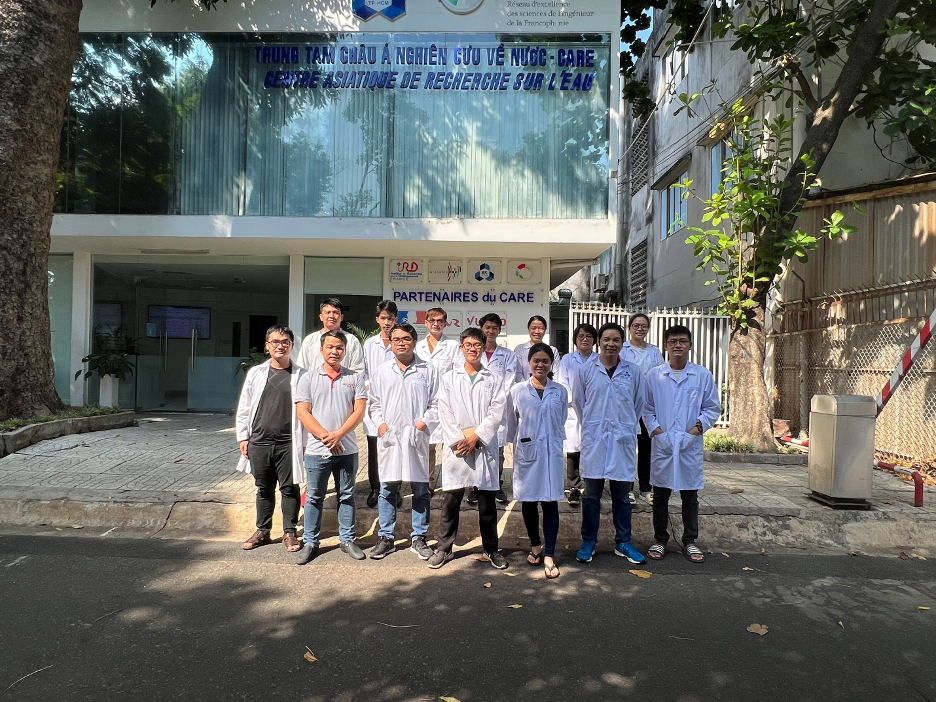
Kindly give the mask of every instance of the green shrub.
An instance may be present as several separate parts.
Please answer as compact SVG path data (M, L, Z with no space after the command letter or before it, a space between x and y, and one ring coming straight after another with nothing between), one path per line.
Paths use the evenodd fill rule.
M753 453L755 450L753 443L740 440L733 437L721 434L716 434L709 432L704 435L704 449L708 451L730 453Z

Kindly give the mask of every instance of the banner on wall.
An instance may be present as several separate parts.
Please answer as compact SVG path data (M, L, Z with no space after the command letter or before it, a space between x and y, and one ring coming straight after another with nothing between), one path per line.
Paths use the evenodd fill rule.
M390 259L389 264L389 281L392 283L424 283L424 278L423 261L416 259Z
M469 327L480 327L479 321L481 317L492 312L498 314L501 318L502 327L501 334L518 333L525 329L526 317L519 319L517 314L513 314L513 329L510 322L511 315L503 309L487 310L471 310L466 312L446 309L448 319L448 323L444 333L450 336L456 336ZM400 308L398 312L398 322L413 325L420 334L420 338L424 337L425 321L427 308Z
M461 260L443 259L430 260L428 266L428 282L431 284L455 284L462 283L464 270Z

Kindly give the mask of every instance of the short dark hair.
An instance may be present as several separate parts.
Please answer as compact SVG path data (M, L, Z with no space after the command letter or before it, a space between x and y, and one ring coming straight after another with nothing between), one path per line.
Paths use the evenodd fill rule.
M527 328L529 328L531 324L535 321L540 321L548 330L548 325L547 321L543 316L537 315L532 315L529 319L527 323Z
M389 334L391 337L394 331L399 330L406 332L411 338L414 343L418 340L418 335L415 329L412 325L405 323L397 323L390 330Z
M692 335L691 331L688 327L681 325L672 325L664 331L664 344L672 335L686 335L688 338L691 345L692 342Z
M584 331L590 335L597 343L598 337L598 333L594 326L589 323L579 323L575 328L573 334L573 340L578 337L580 331Z
M268 341L271 334L276 333L287 335L291 343L294 342L295 338L293 332L288 326L276 324L268 328L265 334L265 341Z
M626 337L624 330L619 324L612 322L607 322L600 327L597 334L596 341L600 340L605 332L610 330L614 330L618 332L622 341L623 342Z
M325 306L330 306L334 307L343 313L343 307L342 303L339 298L333 297L327 297L321 301L319 307L321 312Z
M398 316L398 308L395 302L388 300L381 300L376 307L376 316L379 316L383 312L388 312L395 317Z
M551 347L547 344L541 342L531 345L528 355L528 361L532 359L532 357L535 353L542 352L547 354L553 363L555 360L555 356Z
M325 340L328 338L335 338L341 341L343 345L347 346L347 337L346 333L340 330L330 330L332 331L327 331L322 334L320 340L320 346L324 346Z
M459 336L460 343L463 343L467 338L472 338L482 343L482 344L486 341L486 337L480 329L475 327L467 327Z
M478 321L478 328L483 327L484 324L488 323L492 323L496 324L498 328L503 328L502 320L499 314L491 312L481 317Z
M650 324L650 320L649 316L643 313L635 313L629 318L628 323L628 329L632 325L637 318L644 318L649 326Z
M425 314L425 319L429 319L430 316L436 316L440 315L444 317L447 322L447 313L443 308L439 307L434 307L427 310Z

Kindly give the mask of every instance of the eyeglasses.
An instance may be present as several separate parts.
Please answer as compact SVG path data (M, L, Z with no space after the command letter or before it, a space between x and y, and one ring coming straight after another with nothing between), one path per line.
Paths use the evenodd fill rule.
M398 337L390 339L390 343L395 344L399 344L408 343L412 342L412 338L408 336L406 337Z
M581 334L576 337L577 342L578 341L593 341L593 337L591 335L585 334Z
M442 318L432 318L434 319L430 319L426 320L426 324L431 325L446 324L446 319Z
M465 350L474 351L480 351L483 347L483 345L478 343L471 344L463 343L462 346Z
M683 346L687 346L691 344L690 340L686 338L671 338L666 341L666 345L670 346L674 346L678 345Z
M282 340L268 340L266 343L271 346L276 347L287 347L293 344L293 341L286 339Z
M643 324L632 324L630 328L636 330L647 330L649 329L649 325Z

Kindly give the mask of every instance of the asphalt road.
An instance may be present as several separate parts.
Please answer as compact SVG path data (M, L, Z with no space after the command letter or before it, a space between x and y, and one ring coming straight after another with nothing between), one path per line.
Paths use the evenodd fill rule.
M376 701L457 699L461 702L505 700L902 700L936 700L936 561L862 556L711 554L699 567L677 554L645 567L653 576L639 579L625 561L605 551L589 566L574 564L571 551L560 554L561 577L552 583L524 563L522 552L510 553L511 569L499 573L470 552L438 571L431 571L407 551L359 564L333 549L306 567L294 566L279 543L247 554L235 542L141 539L68 531L0 534L0 700L231 700ZM768 627L764 636L746 630L754 622Z

